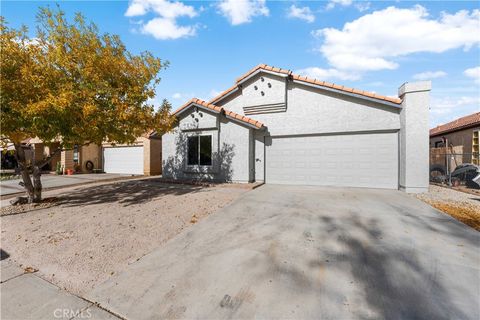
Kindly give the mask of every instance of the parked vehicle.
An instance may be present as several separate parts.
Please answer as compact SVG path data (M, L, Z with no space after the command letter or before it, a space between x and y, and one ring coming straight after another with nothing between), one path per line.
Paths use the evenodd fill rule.
M464 163L455 167L455 169L449 174L447 169L441 165L434 165L430 167L430 181L438 183L445 183L454 186L464 185L469 188L480 189L480 166L474 164L468 163Z

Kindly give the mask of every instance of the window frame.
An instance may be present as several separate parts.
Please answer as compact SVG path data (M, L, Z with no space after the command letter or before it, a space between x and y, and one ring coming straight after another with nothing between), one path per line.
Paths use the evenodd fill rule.
M213 165L213 135L211 134L199 134L197 135L191 135L187 137L186 149L187 167L212 167ZM201 164L201 159L202 155L201 150L201 137L210 137L210 164ZM190 144L190 139L192 138L197 138L197 163L195 164L190 164L189 162Z

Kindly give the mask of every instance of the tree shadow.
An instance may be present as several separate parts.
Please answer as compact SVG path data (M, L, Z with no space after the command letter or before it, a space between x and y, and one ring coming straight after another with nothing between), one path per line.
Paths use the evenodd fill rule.
M324 216L320 217L321 221L321 232L336 240L346 250L329 252L321 251L319 260L310 261L312 264L330 261L330 266L339 269L349 268L351 274L357 283L361 284L368 307L376 312L381 319L465 319L470 318L467 314L452 302L451 291L446 288L441 275L437 274L436 266L426 266L424 261L417 256L417 250L403 243L389 243L383 239L385 235L382 230L376 218L360 219L357 213L352 212L348 218L337 219ZM360 315L361 318L371 318L371 314ZM471 297L473 306L475 302L475 297Z
M204 167L198 168L187 166L187 143L188 135L181 131L177 131L175 139L175 154L163 160L162 176L168 179L191 181L197 181L228 182L232 182L234 173L232 165L232 162L235 155L235 145L223 142L218 151L215 151L215 146L213 146L212 153L212 165L208 167Z
M58 204L67 207L83 206L88 205L113 203L117 202L126 206L141 204L154 200L156 198L167 195L183 195L188 193L201 192L205 187L197 185L175 184L168 184L160 178L152 179L146 179L121 182L91 187L82 189L63 196L59 198Z

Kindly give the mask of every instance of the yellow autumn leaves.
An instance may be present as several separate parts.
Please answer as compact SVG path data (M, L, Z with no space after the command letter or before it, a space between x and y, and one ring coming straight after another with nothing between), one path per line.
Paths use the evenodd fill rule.
M1 41L1 79L0 83L1 123L1 136L15 142L31 137L37 137L44 141L51 141L61 137L63 147L90 142L100 143L105 140L121 143L133 142L136 138L152 130L162 133L170 129L175 120L170 113L171 105L165 100L161 106L148 105L147 101L155 96L155 87L161 79L157 75L167 64L147 51L137 56L128 52L118 36L100 33L94 24L87 24L81 15L77 14L73 21L69 22L61 10L40 9L38 16L38 30L34 38L29 37L25 28L18 30L9 27L2 17L0 21Z

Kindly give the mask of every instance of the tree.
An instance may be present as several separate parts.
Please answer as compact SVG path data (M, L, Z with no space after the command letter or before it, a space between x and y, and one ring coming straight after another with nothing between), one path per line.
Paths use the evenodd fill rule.
M146 51L136 56L130 53L117 35L100 34L96 26L86 22L81 14L77 14L72 22L67 21L64 13L58 8L53 11L47 8L41 8L37 16L37 30L35 38L28 38L26 26L18 30L8 27L3 17L0 17L1 47L1 79L0 83L1 97L1 137L3 142L9 141L15 146L17 161L29 202L41 201L40 169L50 161L51 157L29 169L22 144L23 139L38 137L47 145L60 141L60 146L53 154L77 145L92 143L100 144L104 141L115 143L132 143L139 136L150 130L162 133L170 129L174 121L170 113L171 105L165 100L157 111L149 102L155 95L155 86L160 82L159 73L167 64ZM33 171L33 183L30 177L29 170Z

